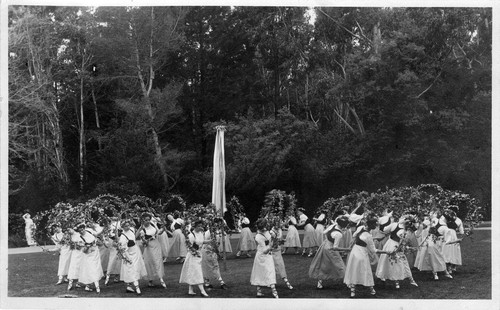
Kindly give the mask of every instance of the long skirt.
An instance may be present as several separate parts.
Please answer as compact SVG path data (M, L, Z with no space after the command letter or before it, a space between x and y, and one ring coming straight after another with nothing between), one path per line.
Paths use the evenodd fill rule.
M82 253L81 264L78 279L80 283L86 284L90 284L98 281L104 276L103 272L100 257L99 249L95 246L90 248L88 253Z
M158 239L160 243L162 252L162 257L167 259L170 246L169 238L166 232L165 232L158 236Z
M162 255L160 243L157 239L151 239L144 247L143 257L147 272L149 281L152 281L156 279L163 279L164 273L164 268Z
M202 261L201 263L202 267L202 271L204 278L209 279L218 280L221 278L220 269L218 262L218 258L216 253L208 249L204 248L202 248L201 253L202 257Z
M408 262L404 253L397 253L398 257L394 260L392 262L388 254L381 254L379 260L377 268L375 274L378 278L385 280L401 280L412 277L410 268ZM399 242L389 239L386 243L383 250L390 252L394 251L398 246Z
M352 285L356 285L373 286L374 282L372 272L369 253L367 248L359 245L354 245L349 256L345 271L344 282L348 286Z
M228 253L232 253L232 247L230 241L230 239L228 235L224 235L224 240L225 252ZM222 241L219 236L218 238L217 236L219 243L219 251L220 253L224 252L223 247Z
M239 242L237 247L239 252L240 251L245 251L256 250L256 243L252 232L251 232L250 228L246 227L244 228L243 228L240 234L240 237Z
M323 233L325 228L324 225L318 223L315 229L315 234L316 246L321 246L325 238Z
M260 253L258 252L255 256L250 278L251 285L260 286L268 286L276 284L276 274L273 257L272 255Z
M422 246L417 253L414 266L421 271L429 271L438 272L446 270L446 264L444 258L439 250L432 241L428 242L427 246Z
M185 236L180 229L178 229L173 232L173 239L171 243L170 244L170 248L168 252L168 257L175 257L173 258L182 257L186 257L187 251L186 242Z
M204 282L202 267L202 258L195 256L189 252L188 252L181 271L179 283L185 283L191 285L196 285L203 284Z
M113 246L112 245L109 249L109 257L108 262L106 270L105 268L107 274L119 274L121 269L122 260L117 256L117 249Z
M70 250L71 254L70 263L68 269L68 279L78 279L79 273L81 266L81 262L83 254L81 250L73 249L75 250Z
M409 230L407 237L407 245L413 248L417 248L419 245L418 241L414 233L410 231ZM413 250L408 250L410 251L405 251L405 253L408 263L409 266L414 266L416 257L417 251Z
M99 246L98 248L100 253L101 263L101 264L103 271L107 271L107 267L109 262L110 248L112 246L111 242L105 242L105 246L104 244Z
M68 272L70 263L71 255L71 251L68 245L62 245L60 248L60 253L58 265L58 270L57 275L60 276L64 276L68 275Z
M281 279L282 278L287 278L287 275L283 258L281 253L281 249L279 247L277 250L273 250L272 253L273 260L274 262L276 275L279 275Z
M304 228L305 234L304 232L304 237L302 243L302 247L305 248L315 247L316 245L316 235L314 227L310 224L307 224Z
M343 279L345 275L345 265L339 252L337 251L333 251L331 246L331 242L325 240L318 250L316 254L311 263L309 270L309 277L315 279L320 280L339 279Z
M126 283L131 283L138 280L146 278L148 274L146 268L140 249L137 245L128 248L124 255L130 260L130 263L126 262L123 260L121 264L120 273L120 280Z
M454 244L449 244L451 245L443 244L442 247L442 252L445 262L457 265L462 265L462 259L460 243L456 243ZM448 242L454 241L458 240L457 235L455 230L449 229L445 236L445 241Z
M297 228L293 225L289 225L288 230L285 241L283 247L287 248L290 247L296 247L300 248L301 247L301 243L299 234Z

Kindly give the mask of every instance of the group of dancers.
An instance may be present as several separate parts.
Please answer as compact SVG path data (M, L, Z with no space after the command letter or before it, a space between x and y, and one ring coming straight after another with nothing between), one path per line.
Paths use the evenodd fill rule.
M61 226L56 226L52 239L57 246L50 251L59 251L58 279L56 286L67 282L67 291L83 286L85 291L95 291L99 294L101 290L99 283L104 278L104 284L108 285L110 281L117 282L123 281L126 285L126 292L142 294L139 284L139 280L147 280L149 287L154 287L157 282L166 289L166 284L164 280L164 262L169 258L174 258L183 265L179 282L189 284L189 295L195 295L193 290L194 286L198 286L202 295L208 297L204 287L211 287L210 278L218 281L222 289L228 289L221 277L218 264L219 249L213 247L220 243L221 230L214 231L216 236L212 236L209 230L205 231L203 222L197 222L186 226L183 219L168 216L172 224L168 227L152 214L146 212L141 215L139 228L133 220L128 219L119 221L115 219L109 223L108 229L94 223L81 223L74 227L67 227L64 232Z
M343 211L325 227L326 210L321 210L315 219L316 228L310 223L302 208L298 210L299 223L291 215L288 220L288 234L282 242L272 236L281 236L281 229L278 225L268 224L265 218L257 220L257 234L255 238L258 245L251 277L251 284L257 286L257 297L262 296L261 286L271 287L273 297L279 298L275 287L276 281L276 274L280 273L288 287L292 289L287 278L281 254L286 253L287 246L296 248L296 255L301 244L292 242L299 238L295 225L304 227L303 254L309 251L308 257L314 256L309 268L309 277L317 281L317 289L323 289L325 280L342 281L350 290L350 298L356 297L356 287L363 286L368 288L371 295L375 295L374 276L385 286L387 281L393 282L396 289L400 289L400 282L407 279L412 286L419 287L412 275L412 268L421 271L432 271L434 281L439 279L438 273L442 272L445 278L453 278L452 273L456 271L456 266L462 264L460 243L464 234L463 222L457 216L458 206L450 206L444 210L434 210L421 220L414 214L404 214L399 218L395 218L392 212L386 212L380 217L371 212L360 214ZM279 244L284 243L283 252L278 255ZM316 248L319 239L318 235L322 237L321 244Z
M301 207L297 212L298 222L293 214L284 221L275 217L265 217L257 219L255 235L250 228L250 222L246 216L241 217L241 229L237 257L251 257L255 250L254 261L250 277L250 284L256 287L256 297L264 297L262 287L270 287L273 298L279 298L276 288L277 276L281 278L289 290L293 288L287 277L283 255L291 248L295 249L294 253L313 258L310 265L308 275L317 281L316 289L323 289L326 280L342 281L350 290L350 297L356 297L356 287L364 286L369 288L370 294L375 295L374 276L384 283L391 281L398 290L401 281L408 279L411 285L418 286L412 275L412 268L422 271L431 271L435 280L439 279L438 272L451 279L457 265L461 265L460 237L464 234L463 223L457 216L458 208L452 205L444 210L435 210L422 219L412 214L405 214L396 219L390 211L378 216L371 212L358 213L344 211L327 221L326 210L322 210L310 221ZM168 215L169 226L150 213L142 213L140 225L131 220L111 221L107 230L94 223L83 223L64 230L59 226L52 238L56 245L55 250L60 251L57 284L67 283L68 291L83 285L85 291L95 291L100 294L100 280L104 278L104 283L124 281L126 292L141 294L140 280L146 280L149 286L155 286L155 282L166 288L164 280L164 263L167 258L173 258L183 264L179 282L188 285L188 295L196 295L195 287L200 291L201 296L208 297L206 288L212 288L211 280L218 282L221 289L228 289L221 276L218 262L221 252L232 252L224 220L216 218L218 230L209 229L208 225L214 225L200 219L193 222ZM297 228L304 228L302 243ZM283 236L284 229L288 233Z

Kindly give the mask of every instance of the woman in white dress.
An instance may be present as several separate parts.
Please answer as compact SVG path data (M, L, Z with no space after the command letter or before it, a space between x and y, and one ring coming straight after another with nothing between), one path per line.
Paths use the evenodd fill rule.
M163 229L159 229L155 224L151 223L152 216L148 213L143 213L141 216L142 223L136 233L136 239L141 239L143 247L143 256L149 280L148 287L154 287L153 281L158 279L162 287L167 288L163 278L164 276L164 271L163 258L160 244L157 237L163 232Z
M445 277L452 278L452 277L447 270L444 258L436 242L442 232L444 232L445 228L441 228L442 225L438 222L433 226L430 220L426 219L418 228L415 234L419 243L419 249L415 261L415 267L421 271L432 271L435 280L439 280L437 272L444 272Z
M124 220L121 224L122 232L118 240L118 246L123 254L120 272L120 280L126 283L126 292L132 292L136 291L137 295L141 295L141 291L139 285L139 280L147 277L147 272L141 251L135 241L135 232L131 226L132 222L129 220Z
M400 289L400 282L408 277L411 285L418 286L414 280L406 257L403 251L398 250L398 248L402 242L406 242L407 232L411 228L412 222L407 221L405 217L402 217L399 222L389 224L384 229L384 233L389 234L389 238L384 246L383 251L389 253L395 253L392 257L387 254L381 254L378 263L375 275L383 281L390 280L395 282L395 288Z
M83 223L77 226L78 233L80 234L80 237L84 244L82 251L82 255L79 272L78 278L79 282L85 284L85 291L92 291L89 285L94 283L97 294L100 294L99 280L104 276L103 272L100 258L100 254L96 244L96 232L86 227Z
M288 229L284 245L283 246L283 250L282 254L285 254L288 248L294 248L295 250L295 254L299 254L300 253L299 249L302 247L301 244L300 237L298 231L296 227L297 223L297 221L294 216L290 215L288 221Z
M255 240L257 244L257 249L250 278L250 283L257 287L257 297L264 297L261 288L263 286L271 287L273 297L278 299L278 294L275 286L276 282L276 272L272 252L271 235L267 229L268 224L266 219L259 219L256 224L258 232L255 237Z
M213 244L210 230L206 230L204 235L205 241L201 249L202 261L202 270L204 278L204 287L208 289L214 288L210 283L211 278L212 279L220 282L220 288L226 290L227 286L223 280L220 273L220 269L218 261L218 256L216 250L216 246Z
M52 234L51 240L55 243L56 247L53 251L59 251L60 253L59 257L58 270L57 274L58 276L58 281L55 285L59 285L63 283L68 281L67 277L68 275L69 266L71 257L71 253L70 246L67 239L64 234L60 225L55 227L55 232L53 236Z
M182 232L182 228L184 221L180 218L176 218L170 227L173 231L172 236L172 241L169 245L168 257L175 258L178 262L183 263L187 253L185 234Z
M284 262L282 255L281 244L283 243L282 238L283 238L282 231L280 223L275 223L270 231L272 243L272 255L274 262L276 274L280 276L280 277L285 283L288 289L292 290L293 288L288 279Z
M442 217L448 228L443 236L444 242L442 246L442 253L446 263L447 267L448 273L452 274L452 272L456 271L456 265L462 265L462 259L460 243L462 239L457 236L463 237L462 236L464 233L463 224L461 220L456 216L455 210L459 211L457 206L451 206L448 211L447 209Z
M185 283L189 285L188 295L192 296L196 295L193 289L197 285L203 297L209 297L204 288L204 278L202 268L202 256L201 249L204 244L208 244L210 241L205 241L204 226L202 221L195 222L193 231L188 234L188 238L190 246L181 271L179 283Z
M67 275L69 281L67 289L68 291L73 289L73 282L77 280L79 276L79 273L81 265L81 260L83 255L82 250L84 243L81 238L79 233L76 230L76 228L68 228L68 233L70 236L70 250L71 254L70 259L70 263L68 269L68 277ZM76 288L80 287L78 283L75 284Z
M339 252L340 251L350 251L350 248L343 248L339 247L342 236L342 229L345 229L349 223L349 220L347 216L340 216L335 221L335 222L324 231L325 239L317 252L311 263L309 270L309 277L317 280L317 289L323 289L323 281L326 280L344 279L345 273L345 265Z
M256 248L255 240L253 234L250 229L250 222L248 218L243 214L243 218L241 222L241 227L242 227L238 244L237 248L238 250L236 256L239 257L243 254L244 254L248 257L252 257L250 253L248 252L255 250Z
M34 223L29 213L27 213L22 216L25 222L25 235L28 246L34 246L37 244L36 243L33 237L33 231L35 227Z
M355 285L362 285L366 287L369 287L371 296L377 294L373 287L374 285L374 281L371 266L377 263L377 253L383 253L383 251L376 249L371 235L370 231L376 228L378 224L378 218L374 216L371 216L363 222L362 221L353 235L354 240L354 244L349 256L345 272L344 283L350 288L351 292L350 296L351 298L355 297L356 291Z
M306 209L299 208L297 212L299 218L298 227L304 227L304 236L302 242L302 249L303 247L302 256L304 256L308 250L308 257L312 257L314 255L314 251L316 247L316 235L315 230L311 223L309 219L304 213Z
M312 219L315 223L315 229L316 245L317 247L321 246L324 240L324 234L323 234L325 227L326 222L327 224L326 213L324 210L320 210L317 215L317 216Z
M118 282L122 261L118 256L117 249L117 243L119 238L117 234L119 229L121 228L117 218L114 218L112 222L111 222L109 226L109 230L108 235L103 239L105 240L107 239L108 254L108 258L105 270L106 270L106 276L104 284L107 286L109 282L111 275L115 275L114 282Z
M217 241L219 244L219 253L223 253L223 252L227 253L231 253L233 252L229 236L227 232L229 230L227 224L225 220L222 220L221 224L220 222L220 227L217 231ZM222 235L224 238L224 243L223 245L222 239ZM221 221L220 219L216 219L216 221Z

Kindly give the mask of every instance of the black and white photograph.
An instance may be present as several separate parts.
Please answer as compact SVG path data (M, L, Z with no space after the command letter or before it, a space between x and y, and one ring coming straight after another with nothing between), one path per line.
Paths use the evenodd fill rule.
M463 2L367 1L227 2L129 1L120 2L2 1L0 15L1 28L0 95L1 142L0 309L132 309L151 307L187 309L487 309L500 309L500 285L498 193L498 107L498 50L500 34L496 19L499 7L492 1Z

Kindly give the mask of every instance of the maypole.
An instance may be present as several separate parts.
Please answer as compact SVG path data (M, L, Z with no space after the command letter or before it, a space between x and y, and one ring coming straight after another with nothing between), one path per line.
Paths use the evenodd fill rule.
M224 140L224 136L225 126L215 126L216 132L216 138L214 150L213 174L212 202L216 207L216 211L220 213L223 220L226 209L225 184ZM224 225L222 225L221 231L221 235L223 262L223 266L225 271L227 270L226 265L225 239L224 236ZM224 219L222 222L224 223Z

